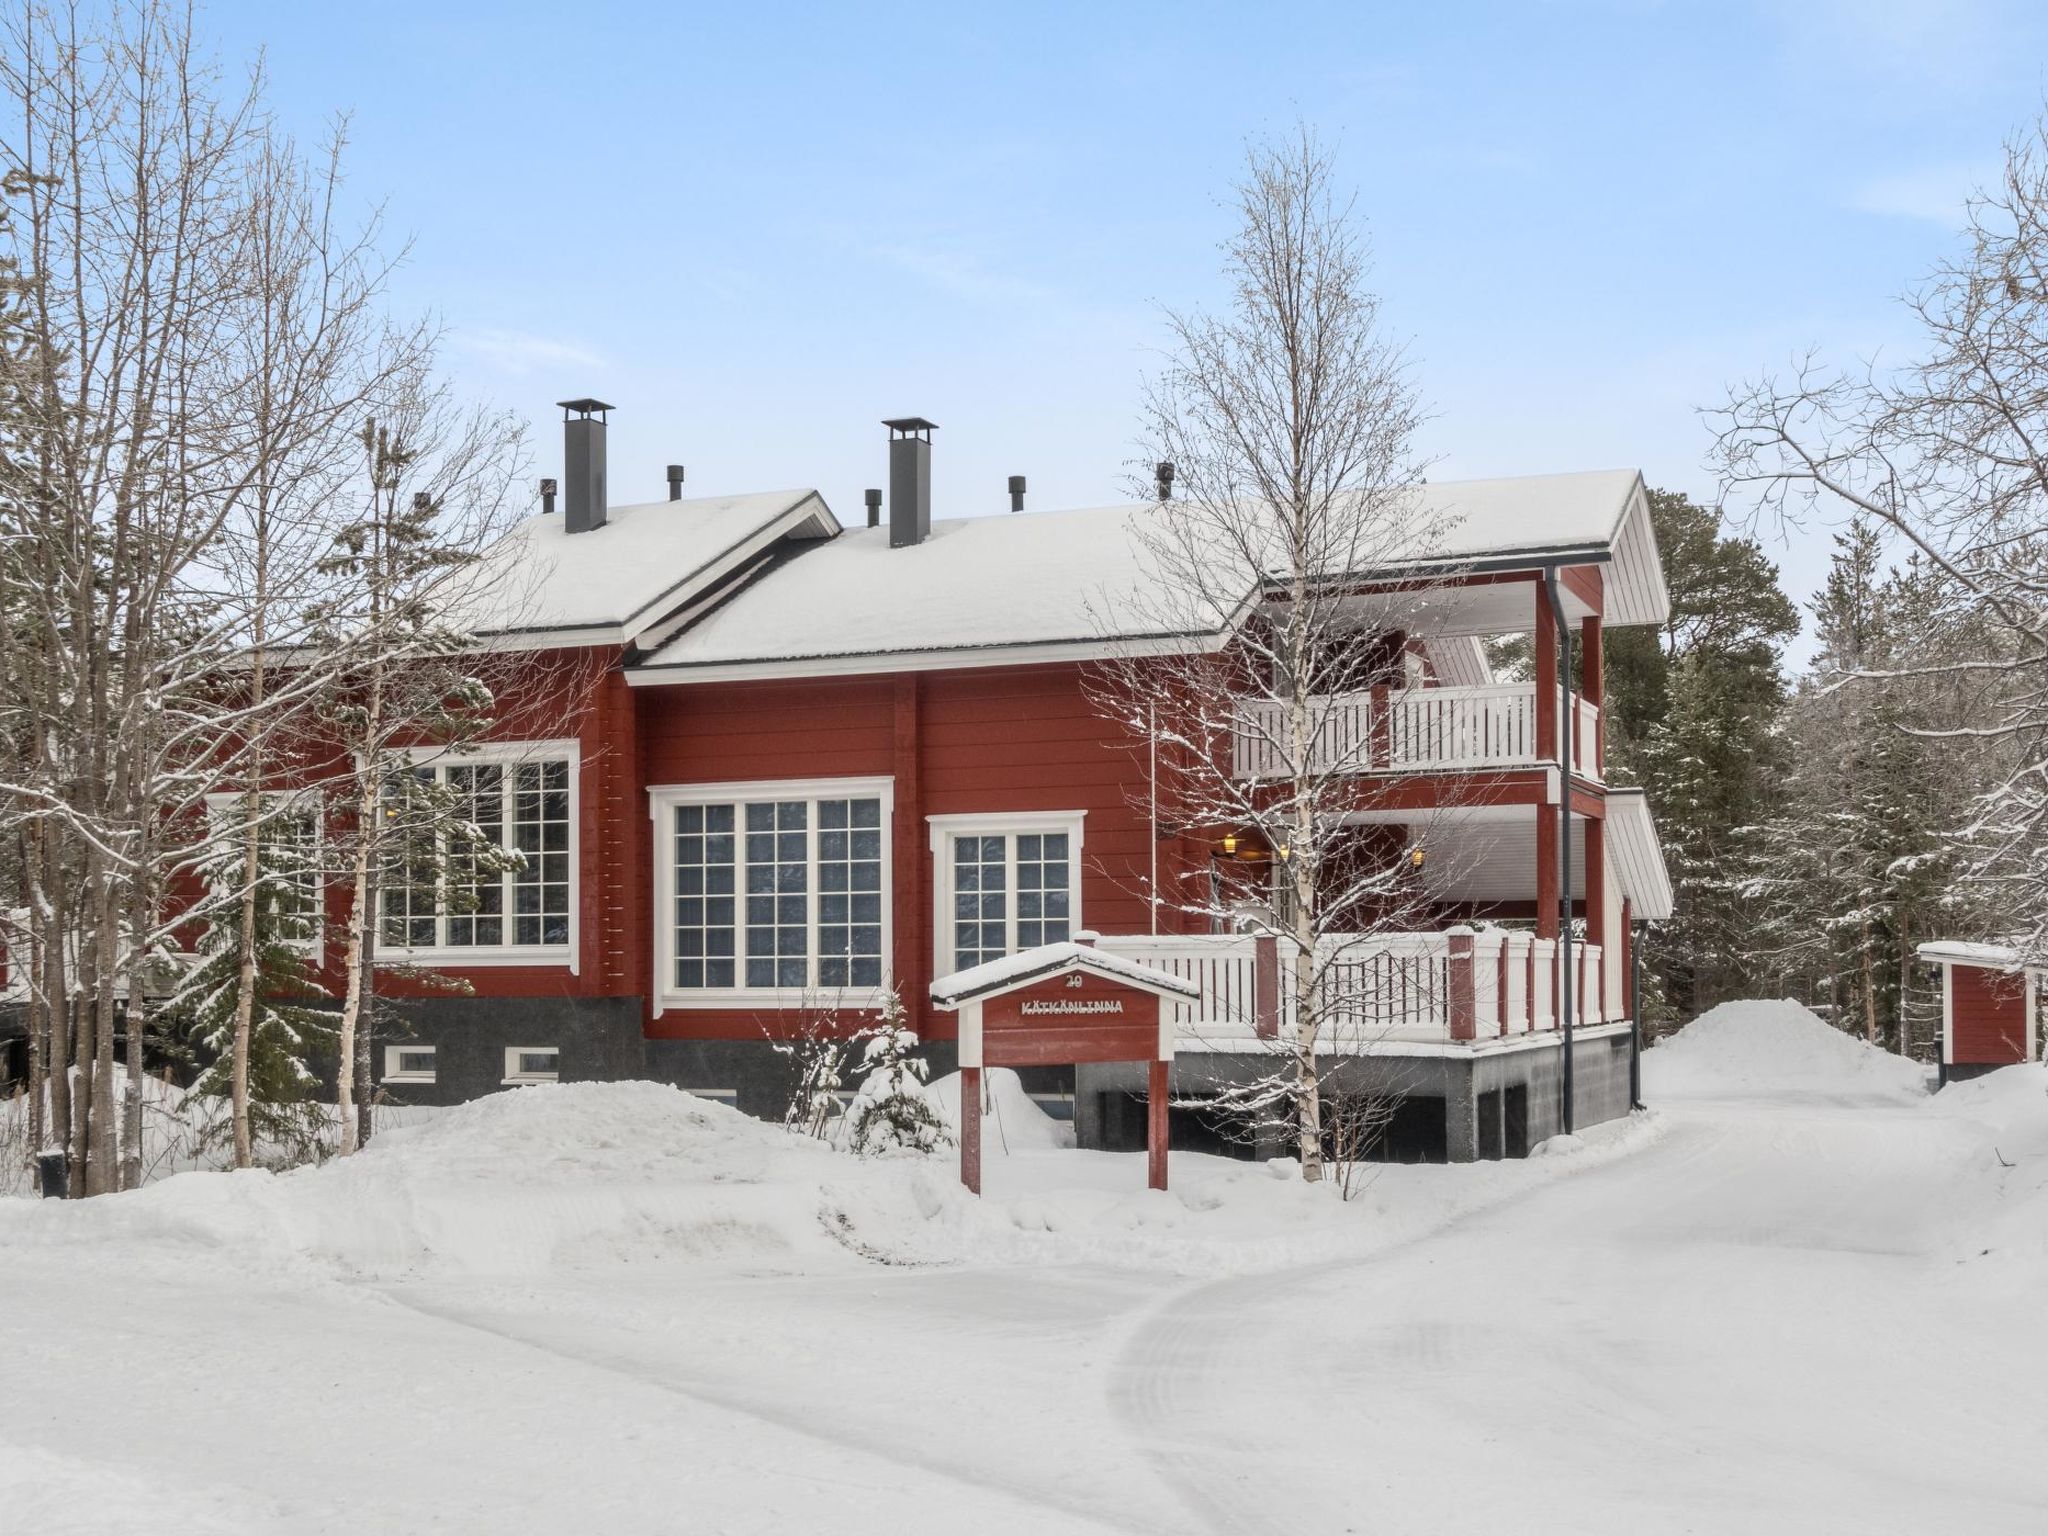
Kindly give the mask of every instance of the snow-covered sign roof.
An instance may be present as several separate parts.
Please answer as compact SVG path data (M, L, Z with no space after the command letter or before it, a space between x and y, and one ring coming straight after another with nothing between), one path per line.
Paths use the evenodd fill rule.
M1086 943L1069 941L1045 945L988 961L932 981L930 999L936 1008L952 1011L969 1002L1011 991L1056 976L1079 971L1163 996L1188 999L1199 998L1201 989L1196 983Z
M784 538L824 540L839 532L838 522L815 490L796 490L701 498L610 508L604 525L571 535L561 515L538 514L522 520L484 554L481 572L461 577L462 592L447 620L480 635L531 637L532 643L555 645L627 643L716 583L743 569Z
M2012 971L2021 969L2022 956L2015 947L1958 941L1936 941L1919 945L1916 952L1920 959L1934 963L1955 964Z
M1002 515L938 521L921 544L892 549L887 528L854 529L804 549L654 650L633 670L632 681L650 683L770 674L805 675L968 664L1000 650L1008 660L1064 660L1115 649L1222 644L1230 624L1163 631L1158 616L1173 606L1144 598L1159 591L1157 563L1136 530L1153 509L1141 504L1072 511ZM1437 568L1509 568L1555 561L1605 564L1608 624L1661 623L1669 607L1640 475L1633 470L1428 484L1407 493L1405 523L1424 530L1402 554L1352 575L1393 575ZM1387 547L1401 547L1399 512L1391 519Z

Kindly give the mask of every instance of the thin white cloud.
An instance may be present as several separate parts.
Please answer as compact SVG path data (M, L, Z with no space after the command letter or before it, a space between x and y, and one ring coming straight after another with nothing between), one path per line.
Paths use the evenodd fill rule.
M886 245L871 247L871 254L877 259L916 276L936 288L962 298L982 302L1049 302L1058 297L1054 290L1045 285L993 271L969 255L937 246Z
M456 348L509 376L523 378L539 373L569 368L596 368L604 365L604 359L590 350L571 343L513 330L489 327L458 331L452 339Z

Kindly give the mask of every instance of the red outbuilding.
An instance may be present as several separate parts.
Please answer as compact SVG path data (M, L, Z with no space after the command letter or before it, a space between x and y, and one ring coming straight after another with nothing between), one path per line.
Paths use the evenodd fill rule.
M2003 946L1945 941L1920 945L1917 953L1922 960L1940 966L1942 977L1941 1081L1976 1076L2002 1067L2040 1059L2039 998L2042 971L2022 965L2019 951Z

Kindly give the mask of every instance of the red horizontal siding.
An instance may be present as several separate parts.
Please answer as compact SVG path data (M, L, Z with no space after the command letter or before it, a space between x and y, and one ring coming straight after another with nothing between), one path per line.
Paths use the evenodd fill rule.
M1982 967L1951 966L1952 1047L1951 1062L1967 1064L2013 1064L2025 1061L2027 1044L2025 979Z

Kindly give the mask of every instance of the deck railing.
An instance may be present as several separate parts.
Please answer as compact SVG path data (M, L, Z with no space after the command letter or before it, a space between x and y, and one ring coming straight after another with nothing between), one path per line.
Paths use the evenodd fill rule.
M1545 750L1540 738L1535 684L1497 684L1478 687L1422 687L1396 690L1380 689L1315 697L1310 702L1308 772L1409 772L1526 766L1560 759L1556 749ZM1248 779L1289 777L1297 756L1284 702L1270 699L1246 699L1239 706L1232 747L1234 776ZM1575 772L1599 780L1602 770L1599 706L1575 694L1570 733Z
M1310 970L1322 1049L1337 1051L1366 1049L1378 1042L1478 1042L1558 1029L1559 943L1521 931L1453 929L1441 933L1327 935ZM1283 938L1242 935L1140 936L1104 935L1099 946L1197 983L1202 993L1194 1002L1172 1004L1174 1023L1185 1044L1227 1047L1263 1038L1278 1041L1293 1025L1300 982L1296 945ZM1580 1024L1606 1022L1606 961L1600 946L1574 942L1571 950L1573 1010Z

